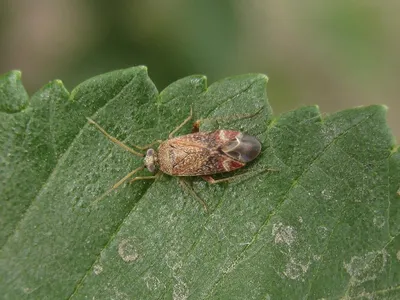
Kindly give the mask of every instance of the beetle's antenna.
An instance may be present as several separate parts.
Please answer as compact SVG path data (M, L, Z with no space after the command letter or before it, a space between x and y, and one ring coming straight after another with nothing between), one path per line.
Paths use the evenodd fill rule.
M171 132L170 131L169 138L169 139L173 138L173 135L192 119L193 113L192 107L191 105L190 112L190 113L188 117L177 127Z
M214 117L199 119L193 124L192 132L198 132L201 123L207 121L216 121L214 122L227 121L238 120L251 118L259 114L264 108L265 107L262 107L254 113L242 114L237 114L220 117Z
M120 141L116 138L107 133L103 128L90 118L87 118L87 119L91 125L92 124L96 126L98 130L99 130L110 140L117 145L126 150L137 156L142 157L145 155L134 150Z
M93 200L92 205L96 204L97 202L101 200L105 197L110 193L115 190L121 185L125 182L136 173L139 171L144 169L145 168L144 164L143 166L137 168L129 173L116 183L113 186L94 201Z

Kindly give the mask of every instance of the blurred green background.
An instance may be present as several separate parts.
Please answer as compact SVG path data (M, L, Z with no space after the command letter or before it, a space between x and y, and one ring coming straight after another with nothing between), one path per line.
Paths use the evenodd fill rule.
M136 65L147 65L150 76L160 90L177 79L192 74L204 74L209 78L209 84L224 77L245 73L264 73L269 76L268 95L276 114L307 104L318 104L324 113L362 105L377 103L389 106L389 123L395 135L400 136L400 119L397 115L400 105L400 17L400 1L356 0L304 0L247 1L209 0L179 0L139 1L117 0L111 1L97 0L0 0L0 74L16 68L22 71L24 85L31 94L50 80L61 79L69 90L85 79L104 72Z

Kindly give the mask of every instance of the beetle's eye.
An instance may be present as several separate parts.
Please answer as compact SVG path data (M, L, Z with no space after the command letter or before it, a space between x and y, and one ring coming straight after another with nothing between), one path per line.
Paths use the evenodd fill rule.
M147 150L146 155L144 161L144 163L146 167L150 172L154 173L156 169L156 154L154 150L155 149L149 149Z

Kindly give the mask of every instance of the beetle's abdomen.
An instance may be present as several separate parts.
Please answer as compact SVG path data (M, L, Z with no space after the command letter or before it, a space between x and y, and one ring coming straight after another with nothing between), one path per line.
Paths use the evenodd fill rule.
M210 157L210 150L202 147L198 147L198 145L185 143L182 144L179 140L172 139L163 142L160 145L158 153L159 163L159 167L161 171L170 175L179 176L188 176L205 175L204 172L208 173L206 169L207 161Z
M179 176L192 176L209 175L232 171L242 167L248 162L256 158L259 154L261 150L261 145L255 137L237 131L227 130L218 130L214 132L200 132L182 136L167 140L161 143L158 150L158 157L159 167L161 171L170 175Z

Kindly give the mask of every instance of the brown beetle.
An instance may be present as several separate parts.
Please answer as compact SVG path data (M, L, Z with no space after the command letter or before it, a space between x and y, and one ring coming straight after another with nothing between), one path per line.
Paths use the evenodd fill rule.
M174 176L200 176L210 183L217 183L227 181L240 175L230 177L217 180L213 179L211 175L219 173L228 172L241 168L258 156L261 151L261 144L255 137L238 131L230 130L218 130L211 132L197 132L177 137L173 137L175 133L191 120L192 116L192 109L189 116L182 123L169 134L169 139L163 141L159 140L151 144L142 147L133 146L141 150L147 150L145 155L134 150L106 132L102 127L92 120L88 118L89 123L94 125L109 139L116 144L128 151L137 156L144 157L144 165L132 171L114 185L113 187L100 197L100 199L129 179L137 172L146 168L152 173L159 171ZM156 175L150 176L136 177L131 180L131 182L138 180L156 179ZM234 116L237 118L249 118L256 114ZM198 131L200 119L194 125L194 130ZM158 151L156 151L150 146L159 143ZM203 200L196 196L202 203L207 211L207 207Z

